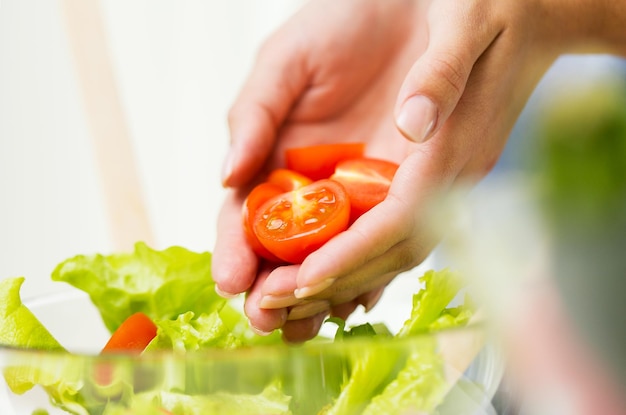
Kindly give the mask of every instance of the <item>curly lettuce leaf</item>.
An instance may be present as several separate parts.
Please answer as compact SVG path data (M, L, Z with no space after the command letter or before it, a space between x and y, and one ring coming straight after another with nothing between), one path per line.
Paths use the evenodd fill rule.
M3 375L8 386L13 393L20 394L26 393L36 385L41 385L57 405L73 413L87 413L84 408L79 393L83 385L82 379L83 369L82 365L71 357L59 343L37 318L22 302L20 295L20 290L24 281L23 277L0 279L0 344L7 346L24 349L46 350L54 353L39 353L35 351L26 355L16 354L11 362L3 368Z
M390 415L412 413L431 413L441 401L444 394L447 390L445 377L442 369L444 364L441 357L436 351L436 342L432 339L425 338L410 355L404 367L393 381L387 385L382 393L374 397L363 413L363 415L372 415L384 413Z
M406 320L403 326L397 334L398 338L434 329L436 321L446 314L446 309L451 302L460 292L464 286L464 282L459 274L446 268L439 271L431 270L427 271L420 279L424 284L424 288L413 296L413 304L410 318Z
M444 363L436 350L436 338L424 337L416 349L409 356L401 357L382 349L377 349L375 343L351 357L352 363L351 371L338 397L332 406L325 409L324 414L342 414L363 413L367 414L388 413L406 413L407 410L430 413L442 399L448 388L444 376ZM464 287L464 283L459 275L447 269L439 271L429 270L420 278L425 287L414 295L411 314L395 337L399 339L430 331L465 325L473 313L469 298L465 298L466 304L453 308L448 306ZM339 322L334 320L339 326L335 339L340 340L355 337L371 336L374 342L377 332L370 326L358 326L354 335Z
M216 294L210 270L211 264L211 253L195 253L181 247L174 246L161 251L155 250L140 242L135 245L134 252L108 255L79 255L69 259L58 265L52 273L52 280L66 282L86 292L98 309L107 328L112 332L130 315L140 310L154 320L176 319L179 315L190 311L198 315L220 309L224 306L225 300Z
M437 351L437 338L424 337L409 357L404 367L393 381L389 383L381 394L375 397L365 410L364 415L381 413L383 409L390 415L407 413L407 411L416 411L422 413L432 413L441 402L449 388L444 373L445 362ZM464 304L456 307L447 307L464 287L464 282L460 275L447 269L439 271L429 270L421 278L424 288L414 295L411 315L398 333L396 337L407 337L422 332L465 326L473 314L473 304L466 294Z
M361 337L389 336L390 338L391 334L387 326L383 323L372 324L370 323L366 323L346 329L346 321L338 317L329 317L326 321L337 325L337 329L334 338L335 341L341 341L345 339Z
M399 368L400 360L397 355L383 348L379 348L374 344L370 344L360 349L358 355L355 350L354 354L350 356L350 374L342 388L340 393L332 406L321 412L326 415L353 414L361 413L373 397L382 391L385 385L393 379Z
M24 277L17 277L0 280L0 344L21 348L52 350L65 350L36 317L22 302L20 295L20 290L24 281Z
M117 403L112 403L104 410L103 415L161 415L166 413L190 415L222 414L237 415L291 415L292 413L289 408L291 398L282 393L280 385L274 383L269 385L260 394L236 394L224 392L219 392L208 395L193 395L174 392L146 392L135 395L129 405L124 405Z
M244 346L267 344L282 344L280 333L277 331L268 336L260 336L251 331L243 315L228 305L219 310L197 316L192 312L183 313L174 320L156 320L157 330L157 335L147 347L145 351L160 350L171 350L181 353L209 348L232 349Z
M209 347L216 347L230 349L238 347L242 344L241 340L237 338L223 322L218 312L213 312L209 314L203 314L194 319L194 312L188 312L180 315L176 320L160 320L155 322L158 328L157 335L147 347L146 351L166 349L181 353L188 351L196 351L202 348Z

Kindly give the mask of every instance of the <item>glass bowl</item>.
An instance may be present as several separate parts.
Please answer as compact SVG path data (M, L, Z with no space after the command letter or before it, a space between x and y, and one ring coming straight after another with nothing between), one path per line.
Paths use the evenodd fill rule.
M490 402L500 384L503 364L498 348L487 340L487 331L481 324L394 340L354 340L339 342L316 340L297 346L278 345L225 350L207 350L182 354L154 352L141 355L101 355L95 352L110 337L87 294L80 291L69 291L24 302L39 319L71 353L65 353L0 347L0 415L51 414L204 414L298 414L423 413L425 407L436 408L438 414L496 414ZM39 385L21 394L10 388L6 379L20 379L20 372L37 371L39 377L55 384L48 388ZM395 386L395 400L371 397L384 396L385 390ZM398 372L412 361L413 374ZM396 380L408 375L414 377L409 383ZM64 410L58 407L68 395Z

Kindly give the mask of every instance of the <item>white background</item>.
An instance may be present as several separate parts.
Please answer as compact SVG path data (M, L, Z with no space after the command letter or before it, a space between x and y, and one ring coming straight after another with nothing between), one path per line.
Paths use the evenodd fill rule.
M211 250L214 244L216 219L223 192L220 183L221 164L228 145L226 113L251 65L260 42L303 2L296 0L234 0L222 1L108 0L99 2L118 88L140 171L140 178L157 249L176 244L198 251ZM0 277L25 276L24 297L66 288L61 284L51 282L49 276L56 264L76 254L105 253L113 249L91 139L60 1L46 0L0 0Z

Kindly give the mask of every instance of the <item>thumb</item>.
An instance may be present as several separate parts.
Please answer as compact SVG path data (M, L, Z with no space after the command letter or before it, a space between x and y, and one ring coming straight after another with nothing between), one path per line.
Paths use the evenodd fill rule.
M400 89L395 108L395 121L398 128L406 138L416 142L423 142L429 139L443 124L453 111L464 91L474 65L498 34L498 28L481 21L479 25L472 16L482 15L475 10L463 10L449 2L441 2L432 6L428 16L428 45L422 56L413 64Z

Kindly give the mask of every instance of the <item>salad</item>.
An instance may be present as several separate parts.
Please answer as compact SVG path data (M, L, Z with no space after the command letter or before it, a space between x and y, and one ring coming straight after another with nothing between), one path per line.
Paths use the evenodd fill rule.
M425 413L433 413L450 388L444 376L445 364L437 351L436 336L418 336L426 332L466 325L474 311L471 301L456 307L448 306L463 288L463 280L451 270L428 271L421 278L424 288L414 295L412 311L401 329L393 335L383 324L366 324L350 327L342 319L330 318L327 323L338 326L334 338L318 337L302 345L284 344L278 331L266 337L254 334L237 304L216 294L210 272L211 254L193 252L177 246L159 251L137 242L134 252L108 255L78 255L59 264L52 273L52 280L70 284L88 294L112 337L95 356L78 356L66 350L21 301L20 292L24 277L0 279L0 347L44 350L59 357L54 364L43 360L21 361L4 367L2 375L12 393L23 394L35 387L44 389L53 405L72 414L114 415L119 414L359 414L402 413L409 409ZM232 365L235 353L250 353L249 368ZM404 342L421 337L408 351ZM305 374L298 387L290 380ZM304 357L291 361L284 356ZM315 377L314 373L323 373L323 378ZM84 364L91 357L93 364Z

